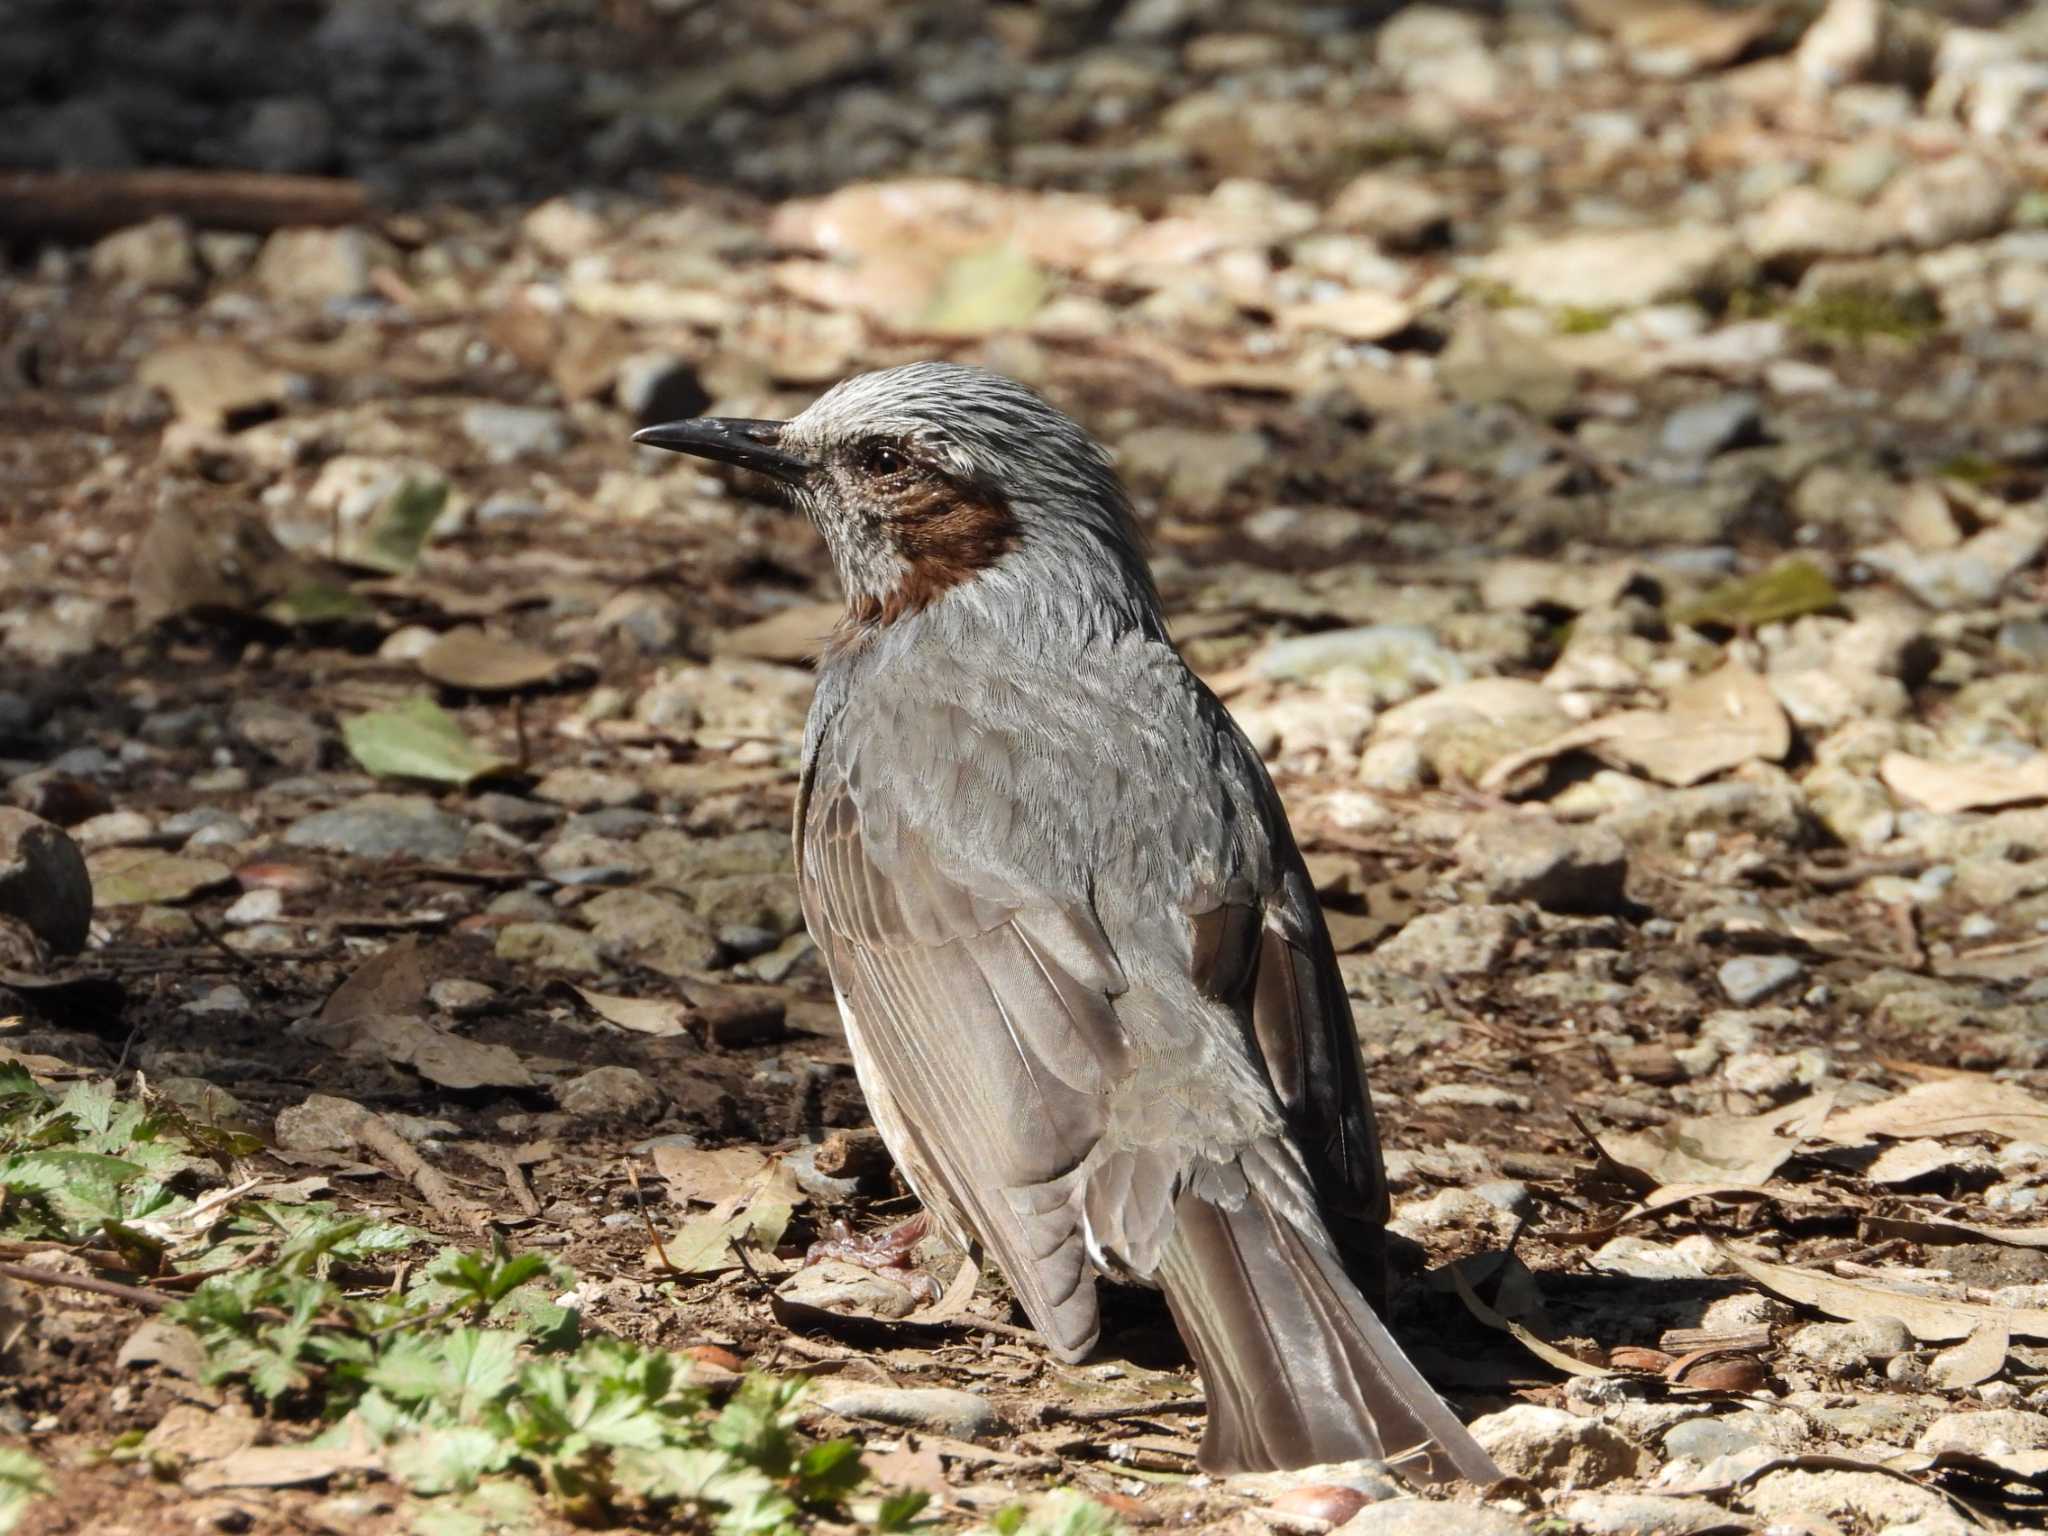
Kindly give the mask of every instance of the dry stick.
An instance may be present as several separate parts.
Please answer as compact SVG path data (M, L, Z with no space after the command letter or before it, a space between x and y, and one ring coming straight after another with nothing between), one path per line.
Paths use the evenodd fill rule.
M371 1111L363 1110L350 1126L351 1135L364 1149L380 1155L436 1209L473 1227L480 1224L480 1211L476 1205L460 1196L446 1176L428 1164L388 1121Z
M1148 1418L1168 1413L1198 1413L1206 1411L1206 1397L1196 1396L1147 1404L1123 1406L1072 1407L1055 1403L1042 1404L1037 1411L1041 1422L1093 1423L1131 1418Z
M286 226L343 224L364 220L371 212L367 188L361 182L339 178L235 172L158 170L134 172L0 175L0 231L21 235L92 237L163 215L179 216L202 228L266 232Z
M195 930L239 968L252 973L261 969L256 963L227 944L222 936L196 915L188 913L187 920Z
M158 1292L92 1277L61 1275L30 1266L0 1263L0 1278L10 1278L26 1284L93 1293L127 1301L151 1310L159 1310L169 1305L169 1299Z
M637 1173L631 1160L623 1160L623 1165L633 1195L635 1206L641 1214L655 1259L664 1272L672 1276L685 1277L685 1272L676 1267L668 1258L642 1198Z

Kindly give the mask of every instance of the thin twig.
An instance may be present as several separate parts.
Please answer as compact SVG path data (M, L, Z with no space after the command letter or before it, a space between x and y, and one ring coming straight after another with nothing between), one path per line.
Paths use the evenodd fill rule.
M642 1198L637 1173L631 1160L627 1159L623 1163L636 1208L642 1216L653 1254L658 1264L665 1273L680 1278L685 1278L685 1272L676 1267L667 1257L664 1246L652 1222L645 1203Z
M1121 1406L1072 1407L1063 1404L1049 1403L1039 1405L1038 1416L1042 1422L1090 1423L1155 1417L1167 1413L1200 1413L1208 1410L1205 1397L1196 1396L1144 1404Z
M188 913L187 919L198 933L239 968L248 972L256 972L260 969L254 961L227 945L223 937L196 915Z
M92 1293L130 1302L151 1310L159 1310L169 1305L169 1299L159 1292L93 1277L62 1275L31 1266L0 1263L0 1278L10 1278L26 1284Z

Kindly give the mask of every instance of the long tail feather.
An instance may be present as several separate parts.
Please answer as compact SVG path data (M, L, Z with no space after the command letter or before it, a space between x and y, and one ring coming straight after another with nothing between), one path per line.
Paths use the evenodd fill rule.
M1267 1470L1358 1458L1385 1459L1417 1481L1498 1481L1499 1469L1411 1363L1345 1273L1341 1260L1322 1235L1305 1233L1262 1195L1256 1177L1242 1206L1231 1211L1188 1191L1178 1198L1175 1231L1156 1275L1182 1334L1194 1354L1208 1396L1208 1421L1198 1460L1205 1470L1220 1472Z

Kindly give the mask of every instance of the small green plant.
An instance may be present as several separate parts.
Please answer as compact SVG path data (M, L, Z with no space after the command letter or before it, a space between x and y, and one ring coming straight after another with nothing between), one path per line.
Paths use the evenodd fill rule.
M411 1527L433 1536L475 1536L529 1525L540 1502L575 1521L616 1523L644 1512L724 1536L784 1536L821 1521L885 1534L917 1529L926 1493L867 1490L869 1473L853 1440L812 1441L798 1426L805 1382L748 1376L729 1395L694 1381L690 1361L607 1336L581 1338L573 1270L535 1255L443 1248L396 1286L389 1259L426 1241L415 1229L353 1214L330 1202L288 1203L244 1196L221 1177L254 1143L192 1122L172 1106L120 1097L106 1084L79 1084L56 1098L17 1066L0 1064L0 1235L89 1247L98 1262L148 1275L204 1267L210 1276L163 1312L198 1344L205 1381L254 1393L273 1424L304 1423L313 1444L366 1454L419 1501ZM1056 1495L997 1523L1010 1536L1106 1536L1118 1527L1106 1511L1073 1494ZM0 1446L0 1536L52 1485L40 1461ZM142 1455L139 1434L110 1448L116 1459Z
M0 1536L13 1531L35 1498L53 1491L53 1486L42 1463L26 1451L0 1446Z
M1125 1529L1110 1511L1072 1490L1054 1490L1032 1505L1021 1503L1005 1506L991 1518L988 1528L1000 1536L1119 1536Z
M142 1239L131 1231L135 1223L172 1218L190 1206L192 1200L172 1187L181 1176L212 1169L213 1164L176 1135L172 1121L134 1102L118 1101L107 1084L79 1083L55 1101L18 1064L0 1064L0 1183L9 1193L0 1211L0 1238L71 1242L106 1236Z
M1557 332L1564 335L1592 334L1604 331L1612 325L1620 312L1611 307L1566 306L1555 312L1554 321Z
M1793 328L1821 340L1863 347L1882 337L1918 346L1939 332L1941 312L1933 296L1921 290L1898 292L1870 286L1850 285L1825 291L1788 311L1787 318Z

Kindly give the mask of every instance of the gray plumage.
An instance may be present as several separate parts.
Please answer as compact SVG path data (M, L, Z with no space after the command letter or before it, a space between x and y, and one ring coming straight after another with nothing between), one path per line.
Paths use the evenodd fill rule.
M1015 382L960 365L920 364L849 379L786 425L742 422L712 445L702 423L650 430L643 439L759 466L782 477L825 535L854 615L824 658L805 742L795 841L806 919L831 972L869 1109L907 1180L935 1217L994 1255L1033 1322L1063 1359L1080 1359L1097 1342L1097 1276L1162 1286L1211 1398L1202 1464L1226 1471L1405 1453L1421 1477L1499 1475L1381 1326L1365 1296L1379 1287L1386 1186L1352 1023L1317 901L1268 776L1242 734L1169 643L1124 496L1105 452L1071 421Z

